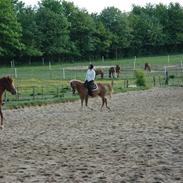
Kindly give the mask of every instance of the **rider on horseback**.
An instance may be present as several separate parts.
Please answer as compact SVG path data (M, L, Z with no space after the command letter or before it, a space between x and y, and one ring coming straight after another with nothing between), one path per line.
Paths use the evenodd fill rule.
M94 83L95 78L96 74L95 69L94 71L94 67L91 63L88 67L87 73L86 74L85 83L84 83L88 90L88 94L91 95L92 95L92 90L95 89L96 89L96 85Z

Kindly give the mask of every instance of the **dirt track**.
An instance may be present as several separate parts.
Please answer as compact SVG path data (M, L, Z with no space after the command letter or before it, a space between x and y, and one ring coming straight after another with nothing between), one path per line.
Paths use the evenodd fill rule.
M0 183L17 183L21 182L26 183L52 183L56 182L63 183L136 183L140 182L147 183L183 183L183 88L160 89L156 88L148 91L134 92L113 95L112 99L108 101L113 111L109 112L105 108L102 113L99 109L101 102L99 99L89 99L89 105L95 110L86 109L80 112L80 101L69 103L27 108L23 109L3 111L5 118L5 129L0 132Z

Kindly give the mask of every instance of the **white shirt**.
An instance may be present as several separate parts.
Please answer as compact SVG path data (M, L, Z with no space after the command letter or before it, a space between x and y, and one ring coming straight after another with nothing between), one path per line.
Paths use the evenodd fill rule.
M85 80L87 80L89 82L95 79L95 74L96 76L95 70L93 69L90 70L89 68L87 71Z

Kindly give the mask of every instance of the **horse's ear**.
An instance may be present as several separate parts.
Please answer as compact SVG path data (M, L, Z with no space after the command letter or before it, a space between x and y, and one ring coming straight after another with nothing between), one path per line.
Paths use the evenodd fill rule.
M12 82L13 80L11 76L10 78L9 74L6 78L8 81Z

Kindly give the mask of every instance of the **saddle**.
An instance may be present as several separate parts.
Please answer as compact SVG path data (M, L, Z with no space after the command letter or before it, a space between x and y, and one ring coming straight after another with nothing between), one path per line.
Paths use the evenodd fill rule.
M92 81L88 82L85 82L85 86L86 86L88 90L88 94L91 95L93 94L91 93L95 91L99 89L98 88L97 84L96 84Z

